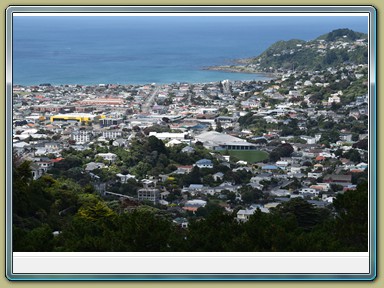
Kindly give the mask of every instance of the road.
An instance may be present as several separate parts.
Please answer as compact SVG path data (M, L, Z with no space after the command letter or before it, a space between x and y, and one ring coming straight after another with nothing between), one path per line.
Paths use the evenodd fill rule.
M160 87L156 87L155 89L150 96L147 97L143 105L142 106L142 113L149 113L150 108L151 108L160 89Z

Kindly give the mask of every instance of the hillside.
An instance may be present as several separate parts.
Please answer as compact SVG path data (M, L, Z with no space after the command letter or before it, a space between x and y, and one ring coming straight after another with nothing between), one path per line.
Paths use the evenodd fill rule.
M333 31L323 35L319 36L316 40L335 41L341 40L345 41L346 40L351 41L355 41L359 39L367 39L369 35L360 32L356 32L352 30L348 29L336 29L338 30L333 30Z
M307 71L324 70L330 67L336 67L345 64L368 64L368 38L367 34L357 32L347 29L338 29L320 36L314 40L308 41L295 39L286 41L279 41L275 43L257 57L239 60L239 65L212 67L208 69L217 70L228 70L240 72L282 72L291 70L300 71Z

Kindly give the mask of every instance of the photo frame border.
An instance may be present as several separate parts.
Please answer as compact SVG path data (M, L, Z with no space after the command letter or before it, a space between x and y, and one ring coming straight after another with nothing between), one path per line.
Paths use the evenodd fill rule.
M128 280L135 281L144 280L149 281L191 280L196 281L229 280L322 280L371 280L376 277L377 263L377 164L377 134L377 112L376 78L377 70L377 28L376 9L372 6L363 5L359 6L319 6L284 5L272 6L260 6L244 5L240 6L224 5L198 6L176 6L172 5L148 6L131 5L127 6L86 6L82 5L74 6L47 6L43 5L19 6L14 5L8 8L6 12L6 147L6 241L6 275L9 280ZM369 23L370 43L369 76L368 80L370 89L369 102L369 170L370 211L369 215L370 221L370 273L361 275L340 274L336 275L330 274L323 275L313 274L309 275L305 274L193 274L126 274L119 275L103 274L14 274L12 270L12 223L12 131L12 81L10 81L12 73L12 13L106 13L122 13L126 12L141 13L191 13L195 12L212 13L244 13L248 12L271 13L353 13L368 12L370 16Z

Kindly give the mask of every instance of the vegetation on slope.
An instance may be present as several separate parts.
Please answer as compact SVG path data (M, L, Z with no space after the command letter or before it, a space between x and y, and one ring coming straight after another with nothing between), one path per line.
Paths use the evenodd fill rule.
M367 64L368 60L368 52L366 46L357 46L352 42L358 39L367 39L367 35L347 29L338 29L307 42L302 40L295 39L287 41L278 41L260 55L247 61L247 64L251 64L256 65L260 71L268 71L289 70L306 71L324 70L330 67L336 67L342 64L348 63L355 64ZM350 43L344 47L340 46L335 48L337 41L340 43ZM322 46L324 42L327 46Z

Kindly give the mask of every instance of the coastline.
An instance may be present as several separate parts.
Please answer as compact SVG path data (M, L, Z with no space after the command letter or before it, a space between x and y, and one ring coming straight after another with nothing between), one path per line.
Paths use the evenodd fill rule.
M222 81L224 79L230 79L225 77L220 80L209 80L203 81L195 80L197 81L192 80L174 81L146 81L134 83L133 82L107 81L102 81L90 83L88 82L72 82L60 83L47 81L43 82L51 85L49 86L73 86L77 85L86 86L112 85L135 86L150 85L156 83L156 85L170 85L179 83L196 84L203 84ZM204 71L215 71L229 73L239 73L253 75L258 75L268 79L260 80L263 81L267 81L279 79L282 74L260 71L251 68L245 69L241 69L237 66L223 66L209 66L203 67L197 70ZM12 83L12 86L28 87L37 86L45 86L40 83L35 82L33 83ZM241 81L245 82L250 81L255 81L248 79L240 79L231 81Z
M275 79L279 78L282 75L279 73L268 72L262 71L256 70L256 69L245 66L227 65L221 65L217 66L211 66L203 67L202 70L214 71L218 71L234 73L255 74L263 75L263 76Z

